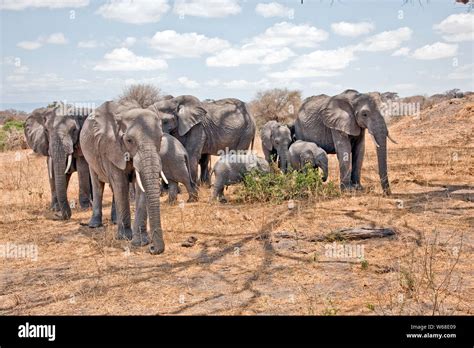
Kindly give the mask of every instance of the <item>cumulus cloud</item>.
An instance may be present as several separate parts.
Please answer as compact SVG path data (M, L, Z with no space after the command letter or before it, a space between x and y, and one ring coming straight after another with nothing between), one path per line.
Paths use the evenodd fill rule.
M241 8L237 0L176 0L173 10L174 13L180 16L191 16L211 18L220 18L238 14L241 12Z
M200 85L199 83L195 81L190 79L187 77L183 76L183 77L178 78L178 82L183 86L188 89L195 89L199 87Z
M85 48L89 49L91 48L95 48L99 46L99 43L95 40L86 40L84 41L79 41L77 45L78 48Z
M269 3L258 3L255 9L256 13L264 17L264 18L279 17L289 17L294 14L294 9L285 6L279 3L273 2Z
M15 11L23 10L29 8L49 8L53 9L62 8L75 8L84 7L89 5L89 0L56 0L52 1L36 0L2 0L0 3L0 10L17 10Z
M296 25L288 22L280 22L266 29L265 32L255 37L250 41L260 46L279 47L287 46L302 47L315 47L321 42L327 40L328 36L327 32L307 24Z
M295 55L290 49L285 47L279 49L260 47L253 44L249 44L238 48L231 48L222 50L215 55L207 58L205 63L209 66L214 67L234 67L246 64L261 64L266 65L280 63Z
M155 58L138 56L128 49L123 47L115 49L105 55L103 61L100 62L92 69L98 71L137 71L160 70L167 69L168 66L165 60L159 58Z
M398 48L404 42L410 40L413 32L409 27L403 27L398 29L390 31L385 31L372 36L366 39L360 44L356 46L357 50L374 52L378 51L382 51L391 50Z
M170 5L168 4L168 0L132 0L134 1L126 0L112 0L114 1L109 1L98 9L96 13L99 14L105 18L132 24L137 24L154 23L159 22L163 15L169 11Z
M446 18L441 22L433 26L433 29L441 34L446 41L452 42L473 41L474 39L474 13L461 13L451 15Z
M22 41L17 43L17 47L19 47L28 50L35 50L41 47L45 44L51 44L62 45L67 43L68 41L64 35L65 34L58 32L60 33L54 33L48 36L41 36L36 39L37 40L31 41Z
M339 71L347 67L349 63L355 60L354 49L349 47L345 47L333 50L317 50L308 54L299 57L295 59L287 70L278 72L269 73L269 76L275 78L295 78L322 77L335 76L339 74Z
M198 57L207 53L213 53L226 48L231 45L225 40L217 38L210 38L193 32L191 33L178 33L173 30L164 30L166 31L157 32L149 41L151 47L164 53L180 57Z
M458 44L448 44L440 42L437 42L430 45L426 45L415 50L412 55L413 58L423 60L432 60L451 57L455 56L457 54Z
M463 66L456 68L452 73L448 74L448 78L451 79L467 79L472 80L472 76L474 75L474 64L470 63L472 64L467 64Z
M406 47L401 47L392 53L392 56L408 56L410 51L410 49Z
M374 23L366 22L359 22L355 23L345 22L340 22L331 24L331 28L333 32L337 34L342 36L355 37L365 34L367 34L375 29Z

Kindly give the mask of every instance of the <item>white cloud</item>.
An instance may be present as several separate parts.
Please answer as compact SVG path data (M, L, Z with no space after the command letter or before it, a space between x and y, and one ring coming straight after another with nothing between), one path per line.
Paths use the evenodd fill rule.
M281 4L274 2L270 2L272 3L258 3L255 9L256 13L264 17L264 18L279 17L289 17L293 14L294 16L294 9L285 6Z
M168 4L168 0L132 0L134 1L126 0L116 0L112 1L108 1L108 3L101 6L96 12L106 18L132 24L137 24L154 23L159 22L162 16L170 9L170 5Z
M401 90L403 91L412 90L416 88L416 85L412 83L400 83L392 86L391 90L395 90L396 91Z
M422 47L415 50L411 56L416 59L425 60L432 60L450 57L457 55L458 44L448 44L440 42L437 42L430 45L426 45Z
M134 37L127 37L121 44L122 46L127 47L131 47L136 43L137 39Z
M212 87L216 87L220 85L220 80L218 79L212 79L207 81L206 80L205 85Z
M413 32L409 27L403 27L396 30L390 31L385 31L372 36L366 39L360 44L356 46L357 50L374 52L377 51L381 51L392 50L397 48L405 41L410 40Z
M267 79L263 79L256 81L249 81L242 79L238 80L234 80L228 81L222 83L222 86L227 89L240 89L259 88L270 88L270 84L268 80Z
M93 69L99 71L137 71L160 70L166 69L168 67L166 61L162 59L158 59L147 57L138 56L126 48L118 48L104 55L104 61L98 63Z
M89 5L89 0L51 0L47 1L41 0L2 0L0 3L0 10L23 10L27 8L50 8L54 9L59 8L73 8L84 7Z
M249 44L238 48L231 48L225 49L213 56L206 58L206 65L213 67L234 67L246 64L261 64L266 65L280 63L295 55L290 49L285 47L277 49L260 47L253 44Z
M42 36L38 37L36 40L32 41L22 41L17 43L17 46L24 49L29 50L35 50L41 47L45 44L56 44L60 45L65 44L69 41L65 38L64 34L59 32L60 33L54 33L46 37Z
M183 76L183 77L178 78L178 82L186 88L189 89L195 89L199 87L200 85L199 83L195 81Z
M237 0L176 0L174 7L173 12L181 16L191 16L211 18L219 18L226 17L230 15L234 15L241 12L241 8Z
M99 43L95 40L90 40L86 41L79 41L77 45L78 48L95 48L99 46Z
M445 40L450 42L473 41L474 39L474 13L462 13L460 14L455 14L451 15L446 18L440 23L433 26L433 29L442 34Z
M264 47L281 47L285 46L304 47L313 47L317 46L319 42L325 41L328 37L328 33L325 31L309 25L307 24L297 25L286 22L280 22L266 29L265 32L251 39L251 42Z
M339 74L338 70L341 70L347 67L349 63L355 60L354 49L350 47L345 47L332 50L317 50L308 54L297 57L286 71L276 72L269 73L269 76L275 78L298 78L334 76Z
M217 38L211 38L195 33L186 33L180 34L173 30L164 30L166 31L157 32L149 41L151 47L162 52L175 56L186 57L198 57L206 53L213 53L231 46L227 41Z
M315 82L310 83L310 87L313 88L322 88L331 89L335 89L339 90L343 88L342 85L338 84L336 84L326 81L313 81Z
M392 56L407 56L409 55L410 49L407 47L401 47L392 53Z
M456 68L453 72L448 75L448 79L467 79L472 80L472 76L474 75L474 64L470 63L472 64L467 64L463 66Z
M68 42L63 33L54 33L47 37L44 42L46 43L53 44L58 44L60 45L65 44Z
M375 29L374 23L366 22L351 23L347 22L339 22L331 24L331 28L333 32L337 34L342 36L355 37L365 34L367 34Z

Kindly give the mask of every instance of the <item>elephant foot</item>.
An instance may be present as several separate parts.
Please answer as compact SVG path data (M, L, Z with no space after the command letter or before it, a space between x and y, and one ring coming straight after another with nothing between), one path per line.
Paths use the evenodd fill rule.
M134 234L131 242L132 246L137 247L139 247L147 245L151 242L150 241L146 232L142 233L136 233Z
M359 183L355 183L357 184L352 184L351 188L357 191L363 191L364 189L364 187Z
M196 195L190 195L187 201L188 203L197 202L198 200L198 196Z
M131 228L122 228L118 230L117 235L117 239L124 240L132 240L133 236L133 233Z
M114 225L117 224L117 215L115 209L112 209L111 211L111 215L110 217L111 221Z
M97 228L103 226L102 222L102 218L101 217L93 216L89 222L88 225L89 228Z
M51 210L56 212L60 211L59 203L57 202L53 202L50 204L50 208Z
M228 202L226 198L225 197L222 197L218 198L218 201L223 204L227 203Z
M88 209L88 208L92 207L92 203L88 200L86 201L80 201L80 205L81 209Z
M169 197L168 202L169 205L175 205L177 201L177 198L176 197L174 198Z
M149 250L150 253L154 255L160 254L164 252L165 248L164 240L163 239L160 234L159 234L155 231L154 231L150 234L152 234L152 245L150 245Z

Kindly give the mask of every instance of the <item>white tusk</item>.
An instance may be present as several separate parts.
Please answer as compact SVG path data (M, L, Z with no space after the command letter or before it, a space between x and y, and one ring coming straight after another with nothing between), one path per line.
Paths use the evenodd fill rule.
M279 159L279 155L277 155L276 159L276 163L278 163Z
M67 166L65 171L64 174L67 174L70 169L72 162L72 155L68 155L68 157Z
M48 160L48 166L49 178L52 179L53 177L53 166L52 159L49 155Z
M160 174L162 178L166 185L167 184L168 186L168 181L163 171L160 171Z
M395 144L398 144L396 141L391 138L389 134L387 136L389 140Z
M372 138L372 139L374 142L376 146L376 147L380 147L380 146L377 142L373 134L369 133Z
M140 176L138 171L135 171L136 175L137 183L139 187L142 191L142 192L146 192L145 191L142 184Z

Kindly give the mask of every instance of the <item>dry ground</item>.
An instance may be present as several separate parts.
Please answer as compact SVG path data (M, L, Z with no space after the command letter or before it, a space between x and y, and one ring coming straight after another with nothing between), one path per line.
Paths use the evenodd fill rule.
M0 153L0 243L37 244L39 252L38 260L0 258L0 314L293 314L312 315L361 314L473 314L474 282L473 268L474 98L442 102L423 113L420 119L405 117L395 120L389 129L399 145L389 144L389 170L393 196L383 198L378 181L375 152L372 143L368 143L363 172L364 193L346 194L337 199L296 202L296 209L288 210L288 204L237 204L231 188L227 193L230 204L208 203L210 189L201 187L200 202L178 206L168 206L163 197L162 214L167 249L163 255L151 256L146 248L132 249L128 242L114 240L115 227L106 219L104 228L90 229L79 224L89 220L90 212L74 209L71 221L53 221L48 208L50 198L45 159L32 155L30 151ZM339 228L365 225L391 227L397 231L396 238L348 242L344 245L364 247L363 258L340 258L327 256L325 247L331 243L310 240ZM331 156L330 178L338 183L338 171L335 156ZM180 245L192 235L198 239L196 245L187 249ZM74 175L69 194L70 199L77 199L76 179ZM109 214L111 196L108 190L106 209Z

